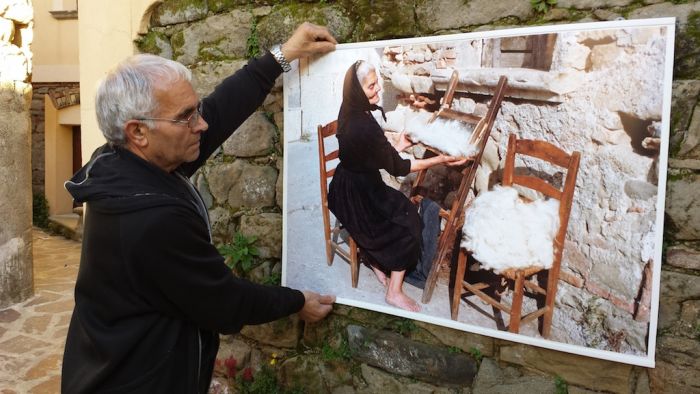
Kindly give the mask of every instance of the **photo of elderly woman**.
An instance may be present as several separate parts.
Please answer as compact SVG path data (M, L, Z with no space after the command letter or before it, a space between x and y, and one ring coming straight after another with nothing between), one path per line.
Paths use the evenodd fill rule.
M357 307L501 339L644 366L653 366L658 307L672 73L673 23L672 19L606 22L343 44L326 56L301 60L284 77L283 182L278 182L277 196L283 195L282 284L335 295L342 314L362 313Z
M402 159L399 153L413 144L403 132L393 146L385 137L384 132L370 112L375 110L384 111L378 104L380 87L376 70L367 62L361 60L354 63L346 72L343 87L343 99L338 118L339 163L329 188L328 207L358 244L360 262L371 267L380 283L386 287L386 303L410 311L419 311L421 307L401 290L406 271L414 268L420 257L422 224L417 209L401 192L385 184L382 180L379 170L384 169L392 176L402 176L443 163L450 165L463 164L465 160L445 155L440 155L425 159Z

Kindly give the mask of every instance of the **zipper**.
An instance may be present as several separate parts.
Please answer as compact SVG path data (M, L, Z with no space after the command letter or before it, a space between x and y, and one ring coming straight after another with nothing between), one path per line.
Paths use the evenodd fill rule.
M198 359L197 378L196 382L197 390L198 391L201 375L202 351L202 346L201 333L199 329L200 328L197 328L198 348Z

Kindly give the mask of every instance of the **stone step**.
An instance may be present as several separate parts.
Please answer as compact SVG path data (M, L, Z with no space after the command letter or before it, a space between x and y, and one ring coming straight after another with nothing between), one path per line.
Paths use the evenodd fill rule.
M75 213L69 213L67 214L49 215L49 228L53 231L67 238L79 241L82 239L81 223L82 219L80 215Z

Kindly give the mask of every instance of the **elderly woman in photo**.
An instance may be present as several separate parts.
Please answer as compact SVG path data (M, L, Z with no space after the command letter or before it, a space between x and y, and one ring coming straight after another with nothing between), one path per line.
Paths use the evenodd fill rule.
M404 176L411 172L422 170L437 164L457 165L463 164L465 160L443 155L417 160L402 159L398 153L413 144L403 133L393 147L370 112L379 109L384 117L384 110L376 104L380 101L379 93L381 89L375 69L367 62L357 61L346 72L343 89L343 99L338 118L339 164L329 187L328 201L330 209L354 239L360 248L360 258L362 262L371 266L380 282L387 288L385 300L388 304L410 311L420 311L420 305L403 293L402 288L405 273L419 261L421 244L421 221L416 208L402 193L383 183L379 170L383 169L393 176Z

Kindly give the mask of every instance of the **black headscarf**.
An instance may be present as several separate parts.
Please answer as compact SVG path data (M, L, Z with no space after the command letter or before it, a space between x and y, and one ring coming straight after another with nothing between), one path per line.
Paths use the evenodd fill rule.
M375 104L370 104L368 99L357 76L357 68L362 62L360 59L350 66L345 75L343 89L343 99L338 117L338 127L339 131L343 130L346 123L350 117L357 116L358 112L362 113L367 111L380 110L385 121L386 117L383 108Z

